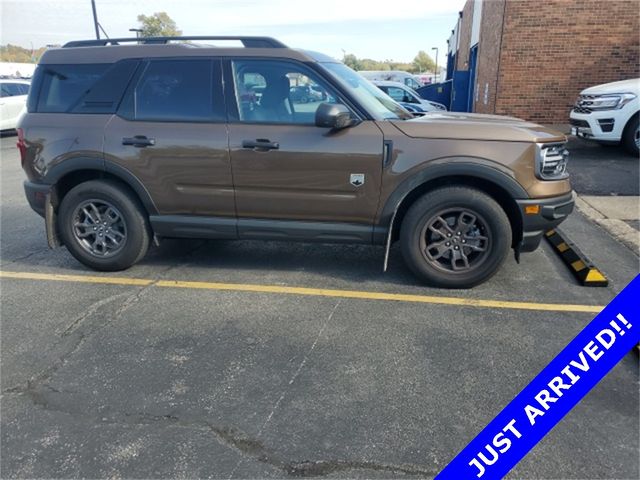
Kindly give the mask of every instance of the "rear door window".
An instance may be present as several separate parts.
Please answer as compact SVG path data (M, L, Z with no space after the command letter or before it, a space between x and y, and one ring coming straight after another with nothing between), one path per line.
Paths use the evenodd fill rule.
M225 117L219 61L208 59L190 59L188 60L157 60L149 61L141 75L132 93L126 101L122 112L124 117L142 121L162 121L185 122L224 121Z

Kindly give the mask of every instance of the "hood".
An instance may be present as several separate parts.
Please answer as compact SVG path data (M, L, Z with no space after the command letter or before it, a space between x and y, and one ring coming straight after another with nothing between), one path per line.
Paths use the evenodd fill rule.
M631 79L603 84L587 88L580 93L583 95L613 94L618 93L633 93L640 96L640 79Z
M561 133L543 126L512 117L493 115L452 112L430 112L421 117L403 121L399 120L390 121L407 136L417 138L433 138L471 140L485 140L523 142L566 142L566 137Z

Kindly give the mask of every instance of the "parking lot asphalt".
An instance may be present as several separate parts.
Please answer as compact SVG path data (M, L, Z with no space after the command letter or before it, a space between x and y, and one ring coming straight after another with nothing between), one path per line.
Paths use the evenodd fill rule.
M613 195L636 196L640 195L640 161L619 146L606 146L572 137L569 143L570 157L569 167L573 188L582 195Z
M94 273L77 263L64 249L48 250L42 221L25 203L15 137L1 139L0 171L1 399L0 477L227 478L325 477L330 478L432 478L595 316L594 310L605 304L638 273L638 257L577 212L564 225L564 230L611 280L608 288L581 288L547 245L522 257L520 266L511 258L492 280L469 291L448 291L422 287L404 266L397 246L392 249L389 272L382 274L382 247L264 242L191 241L165 240L134 268L117 274ZM638 354L632 351L509 475L514 478L639 478L639 423ZM608 170L606 157L593 168Z

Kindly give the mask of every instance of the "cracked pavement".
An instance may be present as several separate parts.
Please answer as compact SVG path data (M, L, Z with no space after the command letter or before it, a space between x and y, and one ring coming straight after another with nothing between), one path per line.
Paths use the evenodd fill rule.
M431 478L462 448L592 319L592 314L543 312L249 292L156 288L153 283L143 286L88 284L2 278L0 284L2 298L0 360L1 387L0 478L10 478ZM165 241L137 266L117 276L158 280L210 281L376 291L521 301L602 305L638 273L638 257L578 213L569 220L564 229L610 278L610 288L581 288L546 245L517 264L511 258L492 281L464 293L422 288L404 267L396 246L392 249L389 273L381 274L383 250L377 247L245 242ZM632 351L511 473L512 478L639 478L638 355ZM95 275L73 260L64 249L47 250L42 220L28 209L22 191L22 175L11 137L2 139L0 245L2 269L15 271Z

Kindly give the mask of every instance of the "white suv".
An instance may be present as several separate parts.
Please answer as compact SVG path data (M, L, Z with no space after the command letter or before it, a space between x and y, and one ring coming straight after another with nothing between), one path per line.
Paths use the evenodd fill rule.
M631 79L591 87L582 91L570 115L571 131L572 135L596 141L602 143L621 143L633 154L638 155L640 144L639 114L640 108L640 79Z
M30 83L24 80L4 79L0 79L0 131L4 132L15 129L20 115L25 108Z

